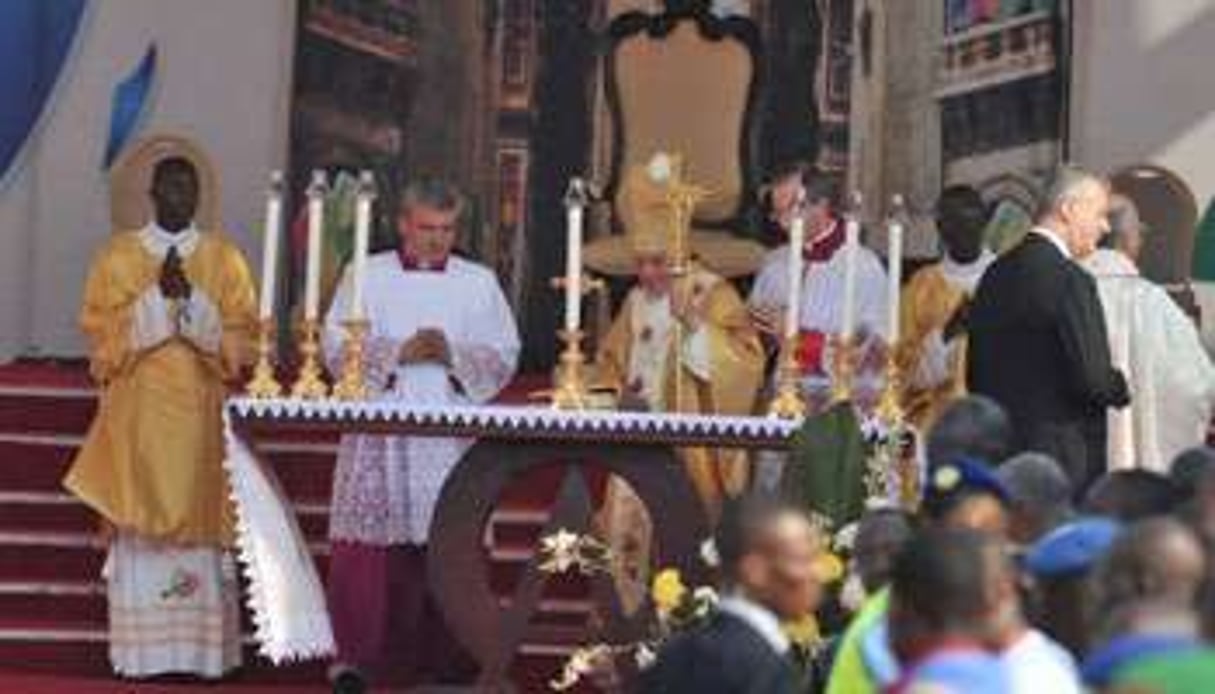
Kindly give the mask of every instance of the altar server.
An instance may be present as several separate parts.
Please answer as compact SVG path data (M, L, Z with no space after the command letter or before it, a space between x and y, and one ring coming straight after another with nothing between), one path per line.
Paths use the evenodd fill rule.
M90 371L100 388L99 410L64 485L104 517L112 529L104 573L109 600L110 658L116 672L129 678L181 672L217 678L241 662L236 575L225 548L233 542L233 514L222 464L224 454L221 413L228 385L247 361L249 332L254 318L254 290L246 263L237 247L216 229L200 230L193 222L200 197L200 175L190 160L169 150L155 164L150 193L154 209L153 219L142 229L115 232L94 259L86 283L80 322L89 342Z
M425 545L441 487L472 441L427 437L349 435L341 441L334 481L330 529L332 549L328 596L339 653L332 675L340 691L359 691L366 679L393 663L411 680L444 673L422 673L423 666L445 667L435 660L452 646L425 590ZM493 271L451 254L464 204L461 194L448 183L421 179L404 190L397 217L399 248L371 256L366 265L364 315L371 325L365 356L368 381L379 399L431 406L478 404L492 400L514 375L520 346L516 323ZM332 369L341 361L345 322L351 313L352 277L348 270L337 290L325 324L325 349Z
M903 406L909 421L925 432L948 404L965 393L966 320L970 301L985 270L995 259L995 254L983 246L983 236L989 215L986 205L978 192L969 186L959 185L944 189L937 203L936 223L943 250L942 259L917 271L905 287L900 316L900 341L896 354L905 383Z
M839 336L846 323L844 316L847 272L846 223L838 213L839 195L836 185L827 177L803 164L794 162L777 168L770 184L770 208L772 220L787 234L800 210L806 222L804 247L796 250L805 257L799 311L800 333L797 354L802 373L814 382L830 373L831 367L828 348L832 338ZM874 377L882 367L886 336L888 294L886 275L880 257L862 244L857 250L853 325L861 376ZM790 248L787 243L769 253L764 260L748 298L753 320L760 331L771 339L770 344L777 347L782 334L788 293Z

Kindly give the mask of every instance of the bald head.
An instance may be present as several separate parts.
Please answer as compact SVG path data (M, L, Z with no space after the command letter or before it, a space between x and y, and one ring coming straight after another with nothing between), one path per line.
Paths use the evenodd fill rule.
M1116 606L1136 600L1152 600L1187 608L1194 606L1205 575L1206 563L1204 551L1197 536L1183 524L1171 518L1159 517L1139 522L1126 531L1115 543L1094 576L1095 606L1100 614L1113 610Z
M1037 218L1038 224L1051 230L1065 242L1074 257L1081 258L1090 254L1108 230L1109 188L1105 179L1079 167L1064 165L1059 167L1044 190L1039 203Z

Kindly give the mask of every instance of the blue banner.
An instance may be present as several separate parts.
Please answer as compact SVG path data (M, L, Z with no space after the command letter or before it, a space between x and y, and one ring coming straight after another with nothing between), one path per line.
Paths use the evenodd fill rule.
M85 5L84 0L3 0L0 4L0 124L0 180L4 179L33 132L62 73L82 19Z

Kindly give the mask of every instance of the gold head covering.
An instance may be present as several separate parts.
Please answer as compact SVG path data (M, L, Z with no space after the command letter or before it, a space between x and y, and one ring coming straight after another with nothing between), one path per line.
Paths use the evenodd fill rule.
M691 214L696 203L709 195L708 191L684 180L681 157L658 153L645 165L632 166L626 173L617 200L619 218L625 234L605 237L588 244L584 252L584 263L591 269L607 275L626 276L636 274L636 256L666 254L672 262L685 261L693 255L704 265L722 276L735 277L754 273L762 260L764 249L757 243L733 237L726 232L700 232L691 230Z
M198 144L184 136L161 133L142 138L132 143L113 165L109 174L110 184L111 222L113 230L128 230L142 228L152 219L152 205L149 194L153 170L158 162L169 157L180 156L190 161L197 170L199 182L199 204L194 218L200 229L216 228L219 224L219 196L217 176L209 158Z

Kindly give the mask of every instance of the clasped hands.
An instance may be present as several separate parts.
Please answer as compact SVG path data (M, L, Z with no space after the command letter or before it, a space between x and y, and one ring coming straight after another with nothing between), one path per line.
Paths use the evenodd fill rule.
M181 258L175 248L171 248L167 254L162 265L158 282L162 295L168 300L188 300L192 293L192 287L185 273Z
M411 337L403 342L398 353L398 363L404 365L427 363L435 363L450 367L452 360L450 345L442 330L435 328L422 328L414 333Z

